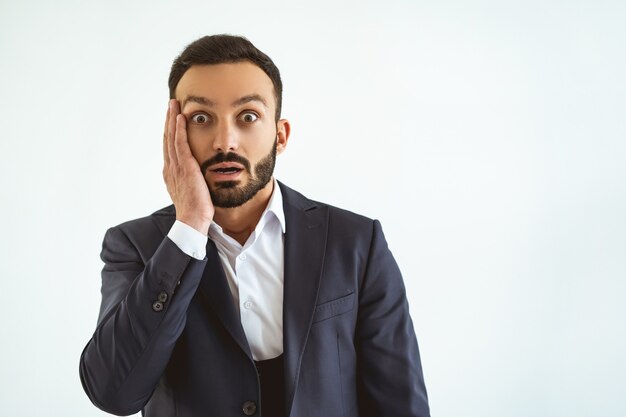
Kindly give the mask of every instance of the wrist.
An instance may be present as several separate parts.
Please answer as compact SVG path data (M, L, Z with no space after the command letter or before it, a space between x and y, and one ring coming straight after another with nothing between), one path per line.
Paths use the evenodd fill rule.
M211 222L211 220L195 218L183 216L177 216L175 219L191 227L206 236L208 236L208 232Z

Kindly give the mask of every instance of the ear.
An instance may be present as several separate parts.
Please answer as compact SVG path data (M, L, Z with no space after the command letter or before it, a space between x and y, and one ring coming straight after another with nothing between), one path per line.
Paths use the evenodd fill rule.
M277 150L277 154L281 154L285 149L287 145L290 133L290 122L286 119L280 119L277 123L277 140L276 144Z

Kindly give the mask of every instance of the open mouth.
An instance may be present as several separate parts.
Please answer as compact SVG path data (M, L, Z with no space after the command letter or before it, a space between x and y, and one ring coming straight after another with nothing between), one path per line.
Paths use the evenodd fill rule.
M211 171L222 174L232 174L240 172L243 169L239 168L233 167L230 167L226 168L218 168Z
M210 171L218 175L235 175L239 173L244 170L243 166L237 163L229 162L219 163L211 167Z

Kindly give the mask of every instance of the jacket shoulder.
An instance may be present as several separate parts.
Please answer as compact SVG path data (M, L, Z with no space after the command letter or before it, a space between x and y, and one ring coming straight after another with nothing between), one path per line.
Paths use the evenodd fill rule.
M142 217L126 221L117 225L114 228L118 229L128 236L143 235L156 232L158 230L164 237L168 232L175 220L175 210L173 204L158 210L147 216Z
M365 216L346 209L342 208L323 202L310 199L298 192L280 183L281 190L283 191L283 196L286 203L292 205L298 209L306 211L315 210L324 210L328 212L329 228L333 231L340 231L344 235L367 233L371 233L377 220Z
M376 220L352 211L329 204L322 202L315 202L321 207L326 207L329 213L330 218L333 222L346 223L350 227L365 227L370 228L372 227L372 223L376 221Z

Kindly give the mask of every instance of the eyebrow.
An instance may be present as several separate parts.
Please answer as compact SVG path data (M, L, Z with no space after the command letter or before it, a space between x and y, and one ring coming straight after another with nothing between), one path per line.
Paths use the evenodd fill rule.
M181 110L185 108L187 104L191 102L196 103L210 107L212 107L216 104L207 98L199 96L195 96L191 95L186 97L183 101L181 108Z
M261 104L267 108L268 106L265 99L260 95L258 94L250 94L240 98L231 104L232 107L236 107L249 102L254 101L260 102Z
M231 102L231 107L236 107L246 103L254 101L259 102L268 109L267 101L260 95L255 93L256 94L250 94L243 96L232 103ZM196 103L210 107L214 107L215 103L206 97L190 95L185 98L182 105L183 110L187 104L191 102Z

